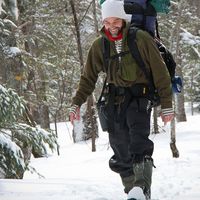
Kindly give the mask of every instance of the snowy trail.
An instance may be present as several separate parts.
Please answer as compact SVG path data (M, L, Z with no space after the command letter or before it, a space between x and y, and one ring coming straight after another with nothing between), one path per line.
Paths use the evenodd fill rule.
M16 199L25 200L34 200L38 199L47 200L71 200L69 199L78 200L84 199L101 200L111 200L116 192L114 191L118 186L118 185L110 187L110 184L98 181L98 184L96 181L80 180L67 180L61 179L53 180L47 179L49 180L30 180L32 181L26 180L17 181L15 180L7 180L0 184L1 190L3 190L3 193L0 192L0 200L12 200ZM77 188L81 188L81 190L77 190ZM121 194L117 195L119 199L120 195ZM120 199L123 199L122 194ZM104 191L104 193L101 192Z
M0 180L0 200L36 200L40 199L45 200L117 200L126 200L126 196L123 192L123 188L119 177L108 168L108 161L112 154L112 150L108 148L107 133L101 133L100 137L97 141L97 152L93 153L90 151L91 143L85 143L73 144L66 130L66 124L62 123L59 126L59 132L60 156L54 154L47 158L36 159L32 158L31 165L41 174L46 178L39 178L37 174L25 173L24 180ZM199 144L200 138L200 130L199 126L200 118L200 114L192 117L188 117L188 123L177 123L177 147L180 153L180 158L176 159L172 157L169 144L170 138L169 133L165 133L151 136L155 144L154 160L156 167L153 174L152 193L152 200L200 200L200 148ZM165 127L166 131L170 127Z

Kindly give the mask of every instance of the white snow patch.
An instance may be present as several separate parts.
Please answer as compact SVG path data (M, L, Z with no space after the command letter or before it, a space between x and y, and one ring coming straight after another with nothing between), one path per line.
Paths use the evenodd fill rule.
M11 54L15 56L21 54L21 50L19 48L15 47L10 47L10 50Z
M108 134L104 132L100 132L100 136L96 142L97 152L91 152L91 142L81 142L73 145L71 134L72 127L69 123L58 123L58 142L60 146L60 157L55 153L48 158L31 158L31 165L41 174L46 178L42 179L37 174L25 173L24 180L0 180L0 200L36 200L40 199L45 200L120 200L126 200L127 196L123 192L123 187L121 183L120 177L109 169L108 162L109 158L114 154L108 144ZM162 128L167 132L160 134L150 136L155 145L155 151L153 156L156 167L153 172L152 193L152 199L161 200L200 200L200 173L199 175L200 162L199 158L200 152L199 144L200 138L200 131L199 127L200 115L196 114L195 116L187 116L188 122L177 123L177 147L180 153L180 158L172 158L172 154L169 146L170 140L169 125Z
M200 44L200 37L199 36L195 36L193 35L185 29L181 29L185 32L179 34L182 36L182 40L187 44L191 45L195 45Z
M10 20L9 19L5 19L2 21L6 24L9 24L11 27L16 28L17 28L16 24Z
M3 10L2 7L3 3L4 5L4 0L0 0L0 15Z

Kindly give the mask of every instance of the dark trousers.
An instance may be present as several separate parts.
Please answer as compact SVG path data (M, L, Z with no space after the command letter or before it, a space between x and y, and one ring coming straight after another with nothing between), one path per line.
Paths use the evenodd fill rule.
M151 109L148 108L149 102L146 98L133 98L129 104L126 110L119 116L123 116L125 122L123 127L120 122L120 117L118 120L114 120L114 126L113 130L109 132L109 140L112 150L113 148L114 153L109 162L110 168L114 171L120 174L121 178L128 177L133 175L133 164L139 162L143 160L145 156L152 156L153 152L153 142L148 138L150 133L150 119ZM116 105L114 116L117 116L118 109Z

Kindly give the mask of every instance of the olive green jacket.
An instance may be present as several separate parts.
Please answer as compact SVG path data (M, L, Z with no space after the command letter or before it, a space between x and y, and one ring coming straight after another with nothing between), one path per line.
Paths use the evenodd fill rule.
M145 63L148 68L152 73L155 87L157 88L161 103L161 108L164 109L168 108L172 108L172 95L171 82L170 76L164 62L156 45L152 37L145 31L139 30L136 36L136 42L141 55ZM81 106L85 102L87 98L93 91L95 87L99 73L104 70L103 63L103 59L102 44L101 37L107 37L102 30L101 32L101 36L96 39L93 43L90 49L87 57L87 61L80 79L79 85L76 94L73 98L72 103ZM109 83L113 83L117 86L128 87L134 84L139 83L148 83L148 82L144 74L136 63L130 52L120 59L110 60L109 65L107 72L107 80ZM122 51L129 51L127 43L127 35L129 24L127 24L123 30ZM117 54L114 42L110 41L110 56Z

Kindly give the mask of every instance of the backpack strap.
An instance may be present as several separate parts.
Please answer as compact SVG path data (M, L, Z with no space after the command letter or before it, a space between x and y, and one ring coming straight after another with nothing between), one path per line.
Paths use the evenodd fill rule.
M120 58L118 57L122 57L129 53L130 53L130 51L126 51L118 53L114 55L110 56L110 44L108 40L106 38L102 37L101 40L103 52L103 57L104 67L104 71L107 72L109 63L109 60L114 60Z
M108 40L104 37L102 37L101 40L101 44L103 52L103 69L106 74L108 70L109 61L110 53L110 44Z
M136 35L138 30L140 30L140 29L136 27L130 26L128 34L128 46L132 56L135 60L138 65L143 72L145 76L149 83L150 89L155 90L155 87L153 83L153 78L151 72L148 71L144 62L139 51L136 41Z
M160 40L159 30L158 27L158 20L156 18L156 37Z
M112 59L110 60L119 59L117 58L122 57L129 53L131 51L127 51L116 54L112 56L110 56L110 44L108 40L104 37L101 38L101 42L103 53L103 69L106 74L108 72L109 60ZM102 97L103 97L103 93L106 87L107 77L108 76L106 76L100 97L99 98L98 102L101 101Z

